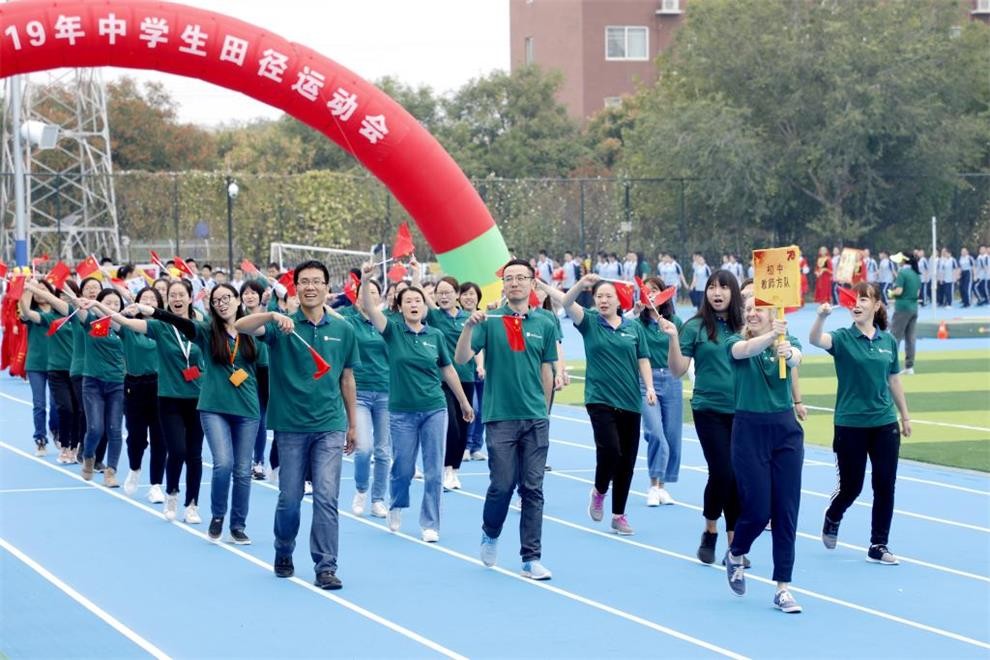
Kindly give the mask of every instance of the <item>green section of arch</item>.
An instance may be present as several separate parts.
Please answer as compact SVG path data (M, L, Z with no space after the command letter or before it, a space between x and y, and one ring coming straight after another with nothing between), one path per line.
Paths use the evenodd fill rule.
M498 227L494 226L486 232L457 248L437 255L438 260L444 272L453 276L460 281L472 281L483 287L498 282L496 271L504 265L509 258L508 250Z

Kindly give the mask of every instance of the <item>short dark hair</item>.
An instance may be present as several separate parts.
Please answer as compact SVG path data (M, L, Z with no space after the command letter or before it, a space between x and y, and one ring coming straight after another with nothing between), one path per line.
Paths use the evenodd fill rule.
M186 264L187 263L198 264L198 263L195 258L190 257L190 258L185 259ZM204 266L209 267L209 264L204 264Z
M293 284L297 286L298 284L299 275L303 270L314 269L321 271L324 277L324 279L328 284L330 278L328 269L322 261L314 260L307 260L298 265L293 272Z
M474 290L477 295L479 306L482 298L482 293L481 289L479 285L470 281L461 283L459 290L459 295L464 293L469 290Z
M401 307L402 301L406 294L410 292L419 294L424 303L426 302L426 296L422 289L412 285L410 285L397 293L396 298L396 306L397 308Z
M273 262L269 262L267 268L272 269L270 268L280 269L279 263L271 261Z
M101 265L108 264L113 264L113 260L109 257L106 256L102 257L100 263Z
M532 266L528 261L520 259L512 259L503 265L502 270L503 274L506 269L511 266L523 266L529 271L530 275L535 277L535 271Z

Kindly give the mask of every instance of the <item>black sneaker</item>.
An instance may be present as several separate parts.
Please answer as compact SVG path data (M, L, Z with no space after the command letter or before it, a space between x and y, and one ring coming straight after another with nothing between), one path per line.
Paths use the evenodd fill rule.
M294 576L294 566L291 556L276 556L274 564L274 572L277 578L288 578Z
M873 544L868 550L867 561L873 563L877 563L885 565L899 565L899 560L889 550L885 544Z
M314 584L322 589L329 590L337 590L342 588L342 582L332 571L323 571L317 575Z
M731 592L737 596L743 596L746 591L746 583L743 562L732 562L729 551L727 551L723 561L726 567L726 572L728 584Z
M698 549L697 554L698 559L703 563L708 564L714 563L715 559L715 551L718 534L705 531L702 535L701 542Z
M242 529L230 529L230 535L232 540L234 544L243 545L247 545L251 544L251 540Z
M835 549L837 542L837 537L839 530L839 522L834 522L828 518L827 513L824 517L822 533L822 541L825 547L830 550Z
M751 564L750 559L749 561L748 556L744 555L743 558L743 565L744 569L750 569L752 565ZM723 567L724 566L726 565L724 556L721 563Z
M219 541L222 535L224 517L212 517L208 530L208 535L211 541Z

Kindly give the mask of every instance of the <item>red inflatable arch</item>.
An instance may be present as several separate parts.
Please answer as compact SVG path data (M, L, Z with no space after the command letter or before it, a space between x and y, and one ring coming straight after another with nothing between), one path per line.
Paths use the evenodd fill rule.
M444 270L463 280L472 280L491 290L497 283L495 272L509 257L505 244L484 203L461 170L438 142L402 107L370 83L325 56L252 25L224 15L177 4L128 0L48 2L25 0L0 5L0 78L52 68L112 66L155 70L204 80L242 93L281 110L328 136L381 180L408 211L436 253Z

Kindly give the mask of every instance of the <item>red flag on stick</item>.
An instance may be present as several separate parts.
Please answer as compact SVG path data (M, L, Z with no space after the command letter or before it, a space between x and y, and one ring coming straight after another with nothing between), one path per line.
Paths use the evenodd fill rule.
M522 330L522 318L515 316L509 316L507 315L502 317L502 320L509 346L511 351L517 352L521 352L525 350L525 341Z
M542 306L542 304L535 290L531 290L529 296L528 303L530 308L538 308Z
M349 275L343 291L346 298L350 301L352 305L356 304L357 300L360 281L354 273L349 273Z
M93 277L102 281L102 274L99 267L99 264L93 255L90 255L76 266L76 271L80 278Z
M297 296L297 291L294 282L294 270L290 270L279 278L278 282L284 286L287 290L287 295L292 296Z
M57 289L61 289L70 275L70 268L63 262L59 260L45 278L49 282Z
M673 298L676 293L676 287L672 286L669 286L654 295L653 300L654 306L658 307L662 305Z
M407 274L407 268L401 263L396 263L387 271L387 276L389 280L396 283L402 280Z
M46 253L32 259L32 267L37 268L40 264L47 263L50 259L49 255Z
M92 336L98 338L106 337L109 335L111 324L111 316L105 316L91 323L89 333Z
M19 299L23 295L26 279L26 275L15 275L7 291L6 299L15 300Z
M149 250L152 263L158 267L162 273L166 271L165 265L158 254L153 250Z
M414 252L414 247L410 231L407 223L404 222L399 225L392 251L392 257L398 259L409 255Z
M47 336L52 336L79 311L79 307L66 316L58 319L57 319L51 323L47 332Z
M624 282L612 282L617 294L619 301L620 308L623 310L631 309L634 305L633 300L633 296L634 290L632 284Z
M838 301L841 306L851 310L856 306L857 300L856 293L850 288L840 286L838 289Z
M178 256L174 256L173 262L175 266L182 274L191 278L195 276L192 271L185 261Z
M315 371L313 375L314 380L321 378L329 372L331 368L330 364L307 342L295 331L293 330L292 334L306 346L314 363Z
M8 266L1 260L0 261L0 278L5 278L8 270Z
M652 302L649 296L649 292L643 280L639 277L635 275L635 281L639 291L639 300L642 305L649 307L653 306Z
M243 259L240 265L241 269L247 274L257 274L260 272L256 266L248 259Z

